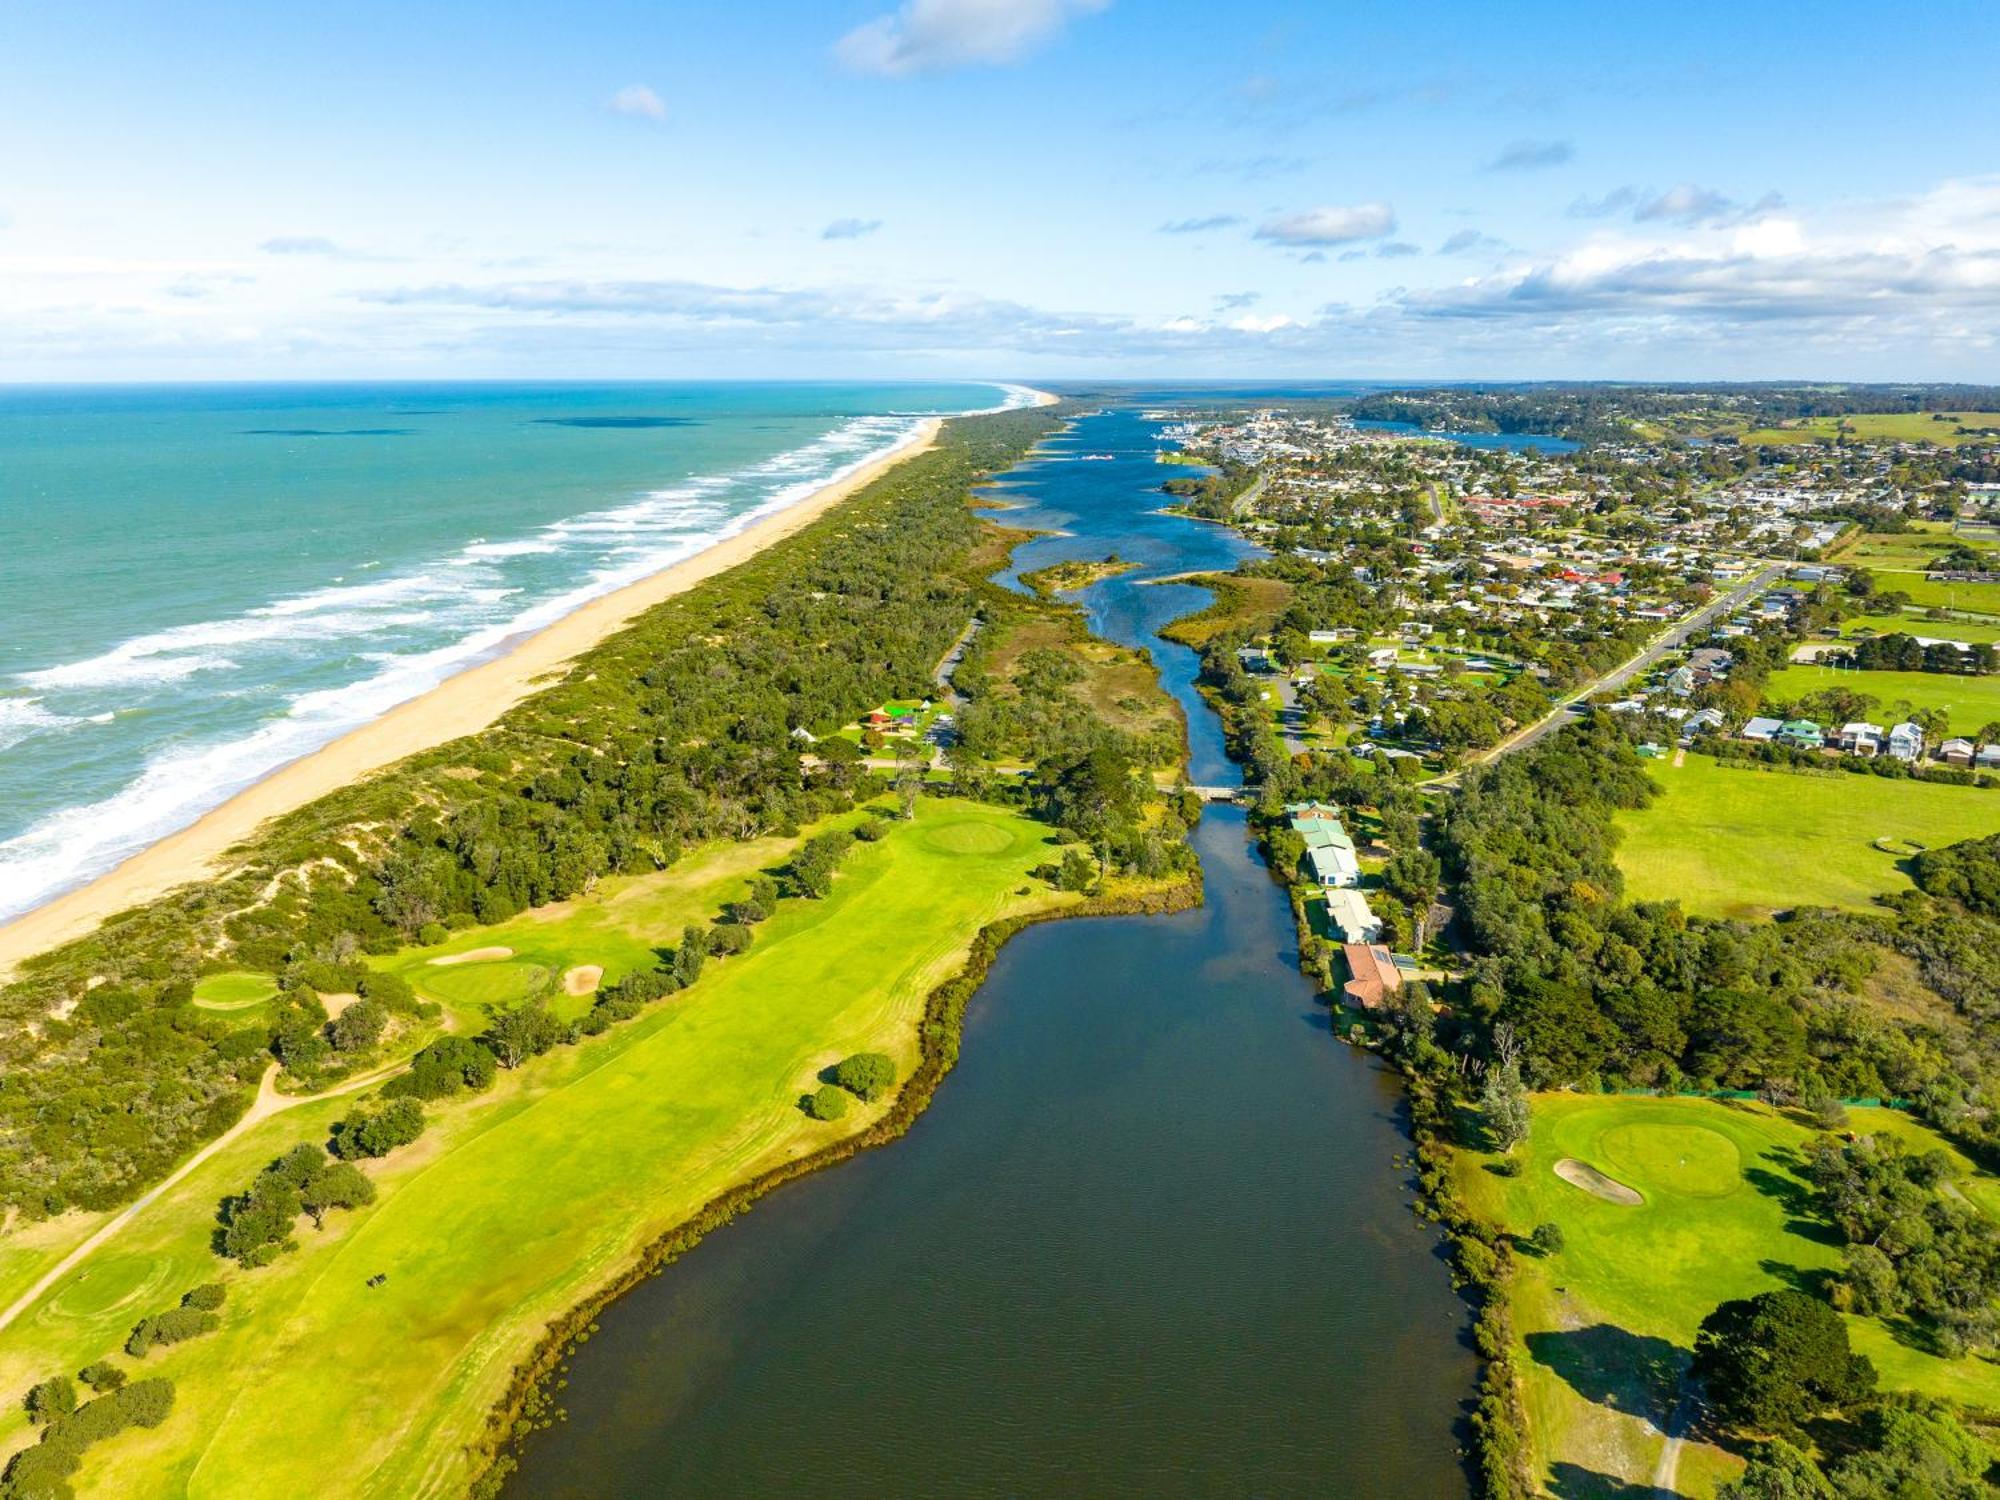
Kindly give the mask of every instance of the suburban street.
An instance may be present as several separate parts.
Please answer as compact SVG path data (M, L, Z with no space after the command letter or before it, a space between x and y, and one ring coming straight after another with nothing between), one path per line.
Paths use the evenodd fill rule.
M1529 747L1582 716L1581 704L1600 693L1618 688L1655 666L1666 654L1680 647L1696 632L1706 628L1720 616L1727 615L1770 586L1793 563L1784 560L1769 563L1748 580L1668 628L1627 661L1572 691L1545 717L1517 733L1480 758L1481 764ZM1431 784L1455 782L1459 772Z

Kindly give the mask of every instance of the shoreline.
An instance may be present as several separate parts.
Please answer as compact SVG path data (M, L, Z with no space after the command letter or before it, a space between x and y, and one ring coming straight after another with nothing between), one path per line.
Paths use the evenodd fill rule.
M265 823L427 749L485 729L512 708L557 678L575 658L622 629L636 616L796 533L902 462L932 448L948 417L929 417L902 442L786 506L761 517L704 550L582 605L550 624L504 644L500 652L262 776L182 828L160 838L104 872L0 925L0 981L12 976L22 962L89 933L115 915L224 868L223 857ZM1053 405L1060 398L1035 389L1032 405Z
M737 1219L773 1190L901 1139L924 1113L961 1054L966 1009L1008 941L1029 928L1074 918L1170 915L1206 904L1205 873L1198 867L1180 879L1157 879L1145 889L1087 897L1078 902L999 918L978 929L958 969L927 992L918 1021L919 1064L898 1088L883 1118L807 1154L773 1166L720 1192L690 1216L656 1234L623 1269L545 1325L532 1346L515 1363L500 1396L487 1408L481 1436L465 1445L473 1466L469 1477L474 1493L493 1493L515 1466L514 1452L524 1440L517 1422L543 1415L552 1393L549 1382L580 1337L587 1338L596 1317L649 1277L657 1275L713 1232Z

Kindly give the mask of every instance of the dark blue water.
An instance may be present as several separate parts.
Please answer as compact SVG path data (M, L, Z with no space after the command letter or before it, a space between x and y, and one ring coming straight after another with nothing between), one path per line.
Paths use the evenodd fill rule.
M1253 852L1240 808L1211 808L1193 838L1205 875L1206 905L1174 916L1073 921L1035 927L1009 943L969 1007L961 1062L906 1138L779 1191L606 1312L559 1393L569 1420L530 1442L507 1492L520 1497L765 1497L811 1492L907 1497L1338 1497L1342 1500L1455 1500L1468 1492L1454 1444L1476 1372L1436 1239L1411 1214L1397 1081L1370 1056L1339 1045L1298 964L1289 904ZM1148 427L1129 414L1107 414L1008 479L1008 494L1036 502L1009 520L1062 521L1070 533L1021 548L1016 567L1117 552L1163 574L1221 565L1243 547L1220 528L1160 515ZM1182 658L1145 632L1201 591L1143 587L1129 574L1085 590L1085 605L1114 637L1153 649L1189 713L1200 780L1220 776L1214 717L1188 687ZM1064 452L1118 452L1112 463L1070 462Z
M1462 432L1425 429L1413 423L1397 421L1355 420L1356 429L1446 440L1466 447L1487 450L1524 451L1531 448L1545 454L1565 454L1578 451L1582 445L1572 440L1548 435L1516 433Z
M1009 507L993 515L1006 526L1051 532L1017 547L1001 580L1019 589L1018 575L1069 560L1098 561L1111 552L1140 567L1095 585L1078 596L1093 631L1104 638L1151 654L1165 687L1186 710L1190 744L1189 779L1197 785L1236 785L1241 774L1227 756L1219 724L1194 689L1200 661L1191 649L1156 636L1160 626L1204 607L1210 593L1194 585L1148 581L1190 572L1229 571L1242 559L1265 554L1229 528L1162 513L1173 500L1160 489L1167 479L1200 471L1158 462L1157 423L1145 421L1136 410L1114 409L1090 417L1040 446L1042 456L983 492ZM1082 457L1111 454L1109 461Z

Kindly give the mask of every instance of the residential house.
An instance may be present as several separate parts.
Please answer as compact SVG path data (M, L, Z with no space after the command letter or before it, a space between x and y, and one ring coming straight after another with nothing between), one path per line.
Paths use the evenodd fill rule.
M2000 770L2000 743L1991 743L1981 746L1975 758L1976 768L1983 770Z
M1305 857L1315 881L1325 889L1334 889L1358 885L1361 873L1355 853L1352 848L1333 845L1308 846Z
M1841 750L1866 758L1873 758L1881 753L1885 732L1882 727L1865 721L1852 721L1840 727L1832 738L1833 745Z
M1747 720L1741 732L1741 739L1757 742L1769 742L1775 739L1784 725L1778 718L1758 716Z
M1685 665L1674 668L1668 675L1665 684L1668 691L1677 696L1688 696L1693 692L1696 685L1696 675L1691 667Z
M1972 741L1964 738L1953 738L1944 741L1938 750L1938 758L1948 765L1959 767L1970 767L1975 759L1976 747Z
M1721 709L1711 707L1695 711L1683 723L1683 740L1689 740L1702 733L1720 733L1725 720Z
M1794 748L1816 750L1823 748L1825 742L1822 730L1814 721L1804 720L1784 721L1774 736L1778 742Z
M1349 944L1343 944L1343 957L1351 978L1343 985L1343 993L1350 1003L1365 1009L1377 1009L1386 1004L1388 995L1402 985L1402 976L1388 950L1379 944Z
M1887 744L1888 753L1895 759L1907 762L1914 762L1921 756L1924 748L1924 733L1916 724L1906 721L1893 726L1889 732Z
M1340 933L1343 944L1368 945L1379 941L1383 933L1383 925L1372 911L1363 893L1355 888L1333 888L1326 892L1329 928Z

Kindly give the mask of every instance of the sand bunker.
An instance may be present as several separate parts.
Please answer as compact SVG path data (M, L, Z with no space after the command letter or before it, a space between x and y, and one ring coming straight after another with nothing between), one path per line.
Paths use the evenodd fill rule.
M492 946L467 951L463 953L436 957L429 961L432 966L449 966L507 959L513 957L513 949L502 946Z
M580 996L593 993L599 988L603 972L602 965L583 965L569 969L564 976L564 986L566 993L572 996Z
M1607 1176L1585 1163L1571 1158L1565 1158L1554 1164L1553 1171L1558 1177L1574 1186L1608 1201L1627 1206L1635 1206L1643 1203L1643 1196L1639 1192Z
M359 996L355 993L322 993L319 998L330 1018L336 1019L346 1010L358 1002Z

